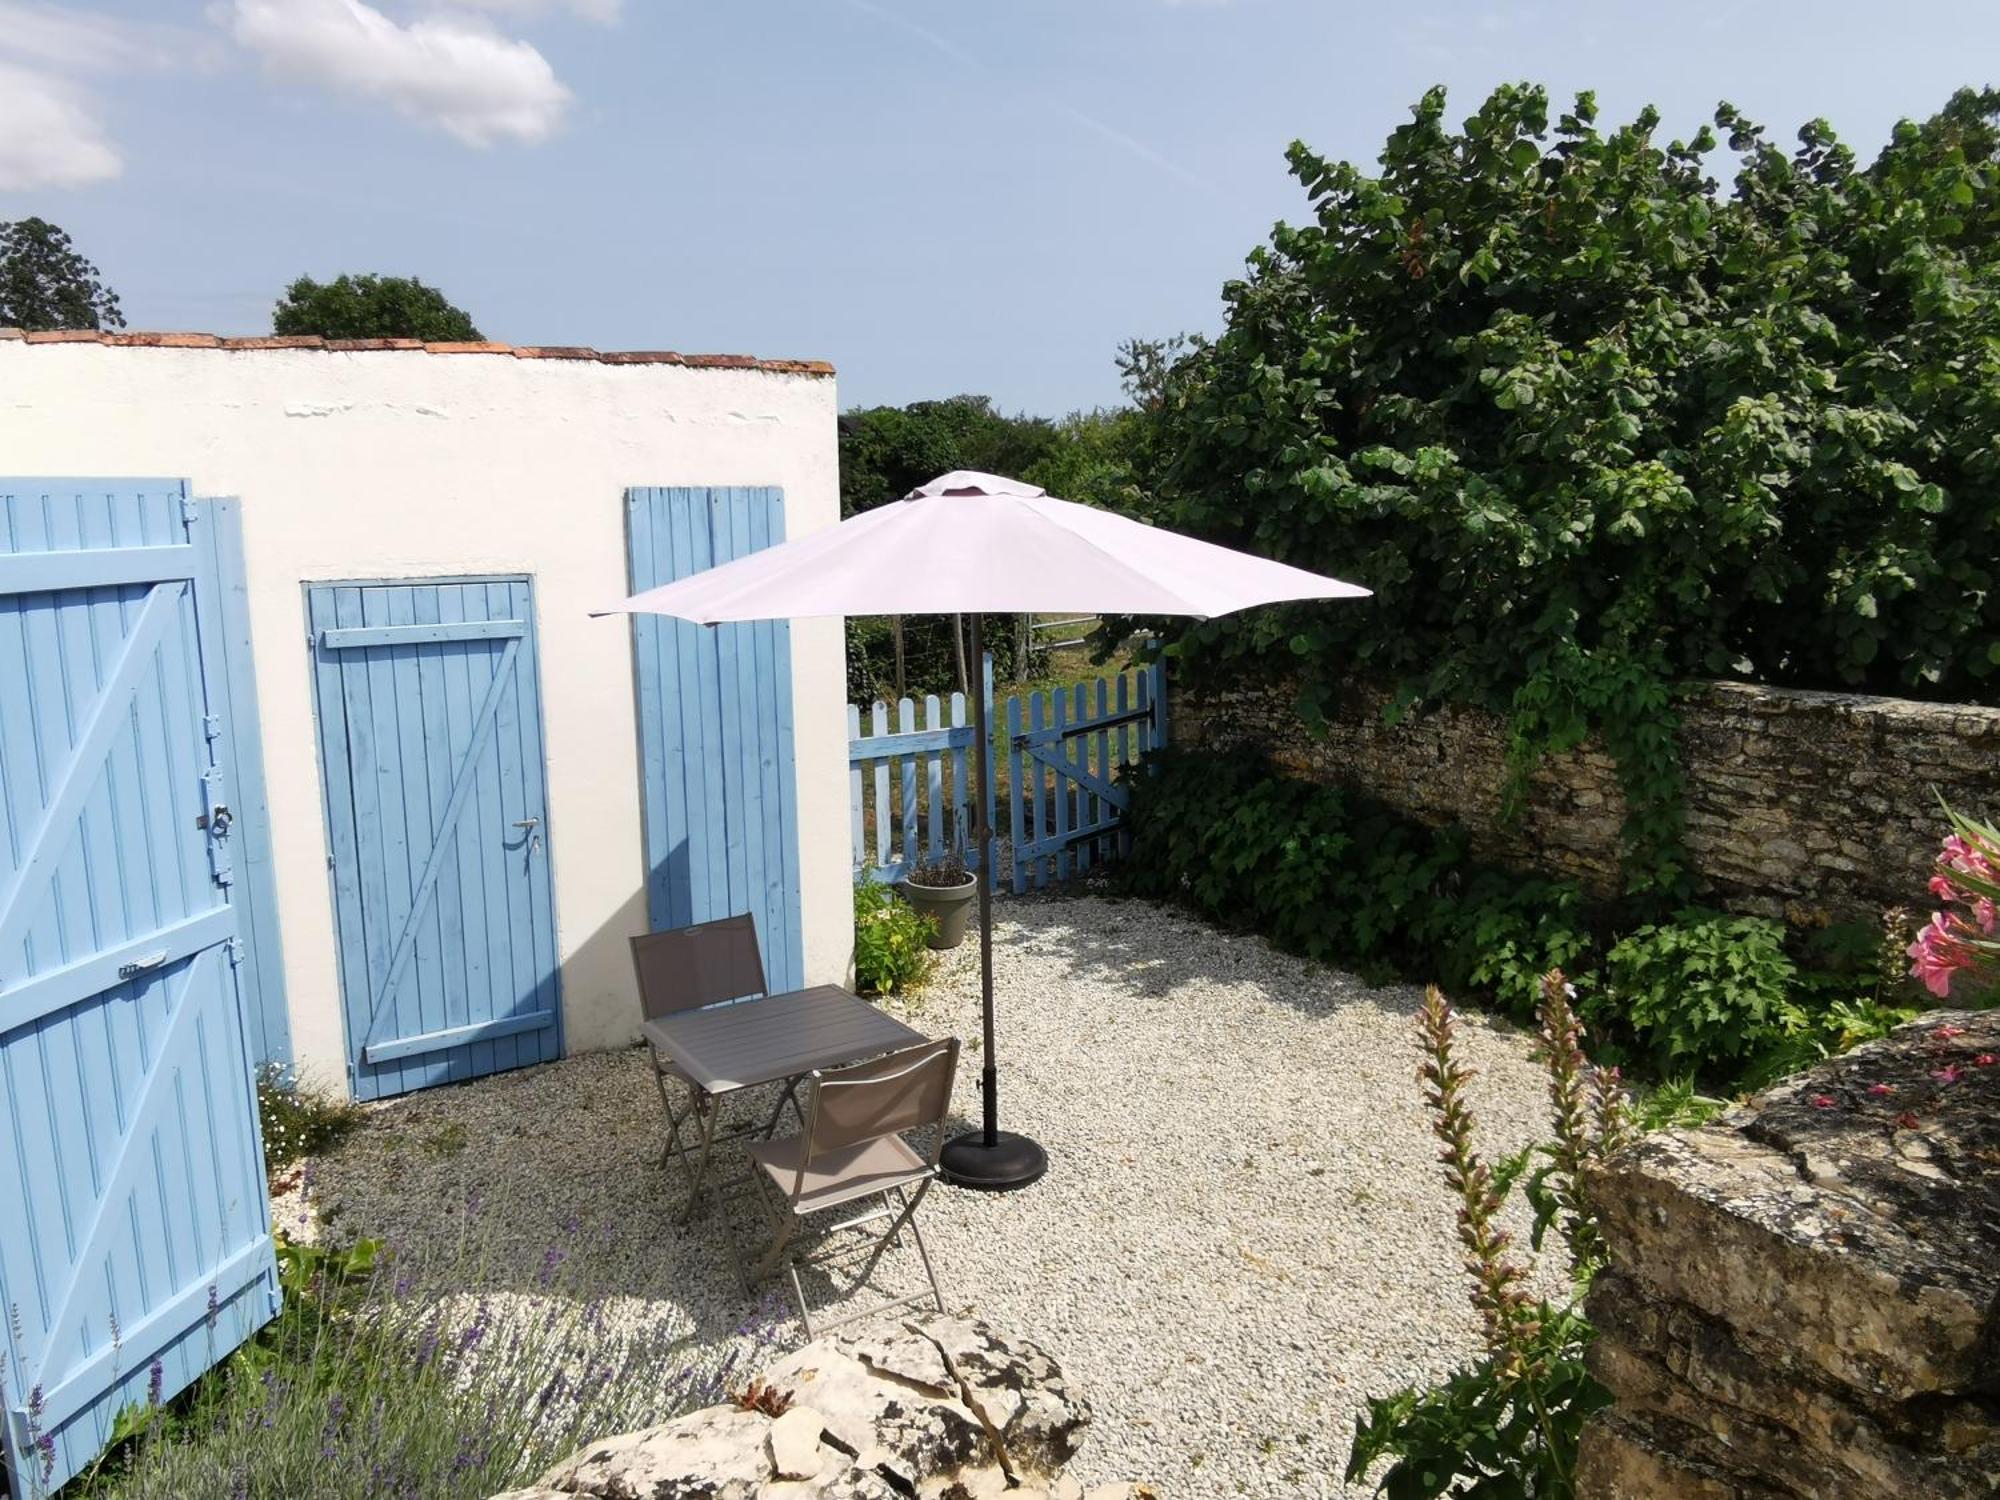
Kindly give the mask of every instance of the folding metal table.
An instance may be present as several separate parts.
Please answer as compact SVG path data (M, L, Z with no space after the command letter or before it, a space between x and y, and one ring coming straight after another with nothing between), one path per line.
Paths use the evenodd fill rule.
M668 1015L643 1024L644 1040L672 1059L711 1099L704 1111L701 1149L690 1197L690 1211L706 1181L718 1215L725 1213L721 1187L710 1170L721 1096L888 1053L930 1039L838 986L817 987Z

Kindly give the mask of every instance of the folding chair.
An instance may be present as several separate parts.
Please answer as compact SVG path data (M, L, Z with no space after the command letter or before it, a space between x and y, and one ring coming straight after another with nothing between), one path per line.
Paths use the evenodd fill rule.
M747 913L684 928L631 937L630 943L638 979L643 1016L646 1021L726 1002L764 996L767 991L754 917ZM677 1159L689 1183L689 1213L698 1205L702 1175L708 1165L706 1151L697 1163L683 1135L683 1127L700 1112L720 1107L719 1101L698 1086L673 1060L654 1047L651 1051L655 1081L667 1119L668 1137L660 1161L665 1168ZM788 1099L797 1110L796 1079L788 1082L760 1134L770 1136ZM727 1141L756 1133L744 1124L720 1136ZM676 1104L669 1084L684 1092L683 1102Z
M747 1148L758 1169L759 1198L773 1224L774 1239L749 1279L751 1286L762 1281L784 1260L808 1341L832 1327L926 1299L921 1291L852 1313L829 1324L815 1325L799 1272L803 1265L830 1265L865 1248L868 1255L853 1290L866 1289L883 1254L906 1227L917 1248L937 1309L945 1310L938 1279L914 1217L937 1173L960 1045L956 1038L926 1043L870 1061L810 1074L801 1135L755 1142ZM827 1249L811 1256L786 1255L805 1216L878 1197L880 1205L829 1227L827 1238L883 1219L890 1222L872 1244ZM902 1138L904 1131L933 1130L927 1154L922 1155Z

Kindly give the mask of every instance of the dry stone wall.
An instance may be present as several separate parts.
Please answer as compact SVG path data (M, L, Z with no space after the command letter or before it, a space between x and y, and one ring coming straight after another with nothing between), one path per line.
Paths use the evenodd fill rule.
M1597 1333L1589 1363L1616 1399L1586 1427L1577 1470L1578 1500L1988 1500L2000 1492L2000 1010L1934 1014L1772 1089L1705 1128L1654 1134L1593 1170L1588 1179L1613 1267L1595 1280L1586 1307Z
M1680 742L1686 779L1687 849L1706 899L1730 909L1803 921L1874 918L1885 905L1920 903L1942 828L1938 794L1971 812L2000 812L2000 708L1714 683L1700 685L1682 707ZM1528 808L1511 824L1500 817L1508 734L1504 718L1481 710L1449 706L1388 726L1382 719L1386 690L1357 682L1339 702L1323 737L1304 728L1287 685L1173 693L1170 718L1175 743L1267 753L1297 776L1357 784L1393 807L1433 825L1457 821L1468 827L1476 853L1499 862L1574 877L1599 897L1617 893L1624 806L1615 762L1596 742L1544 760L1533 774Z

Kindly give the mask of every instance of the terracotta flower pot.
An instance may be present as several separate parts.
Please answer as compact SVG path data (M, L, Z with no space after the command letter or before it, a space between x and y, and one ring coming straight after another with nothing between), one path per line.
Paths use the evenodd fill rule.
M977 887L977 876L968 871L962 883L949 886L922 885L907 879L899 883L897 889L913 908L935 919L935 929L927 944L931 949L940 951L956 948L965 936Z

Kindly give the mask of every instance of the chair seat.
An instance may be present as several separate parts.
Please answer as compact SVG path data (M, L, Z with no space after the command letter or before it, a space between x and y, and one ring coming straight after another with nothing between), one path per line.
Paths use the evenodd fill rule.
M891 1135L850 1147L824 1152L807 1167L801 1191L793 1206L798 1213L810 1213L928 1178L932 1169L901 1137ZM783 1194L790 1195L805 1148L805 1137L793 1136L750 1144L747 1151Z

